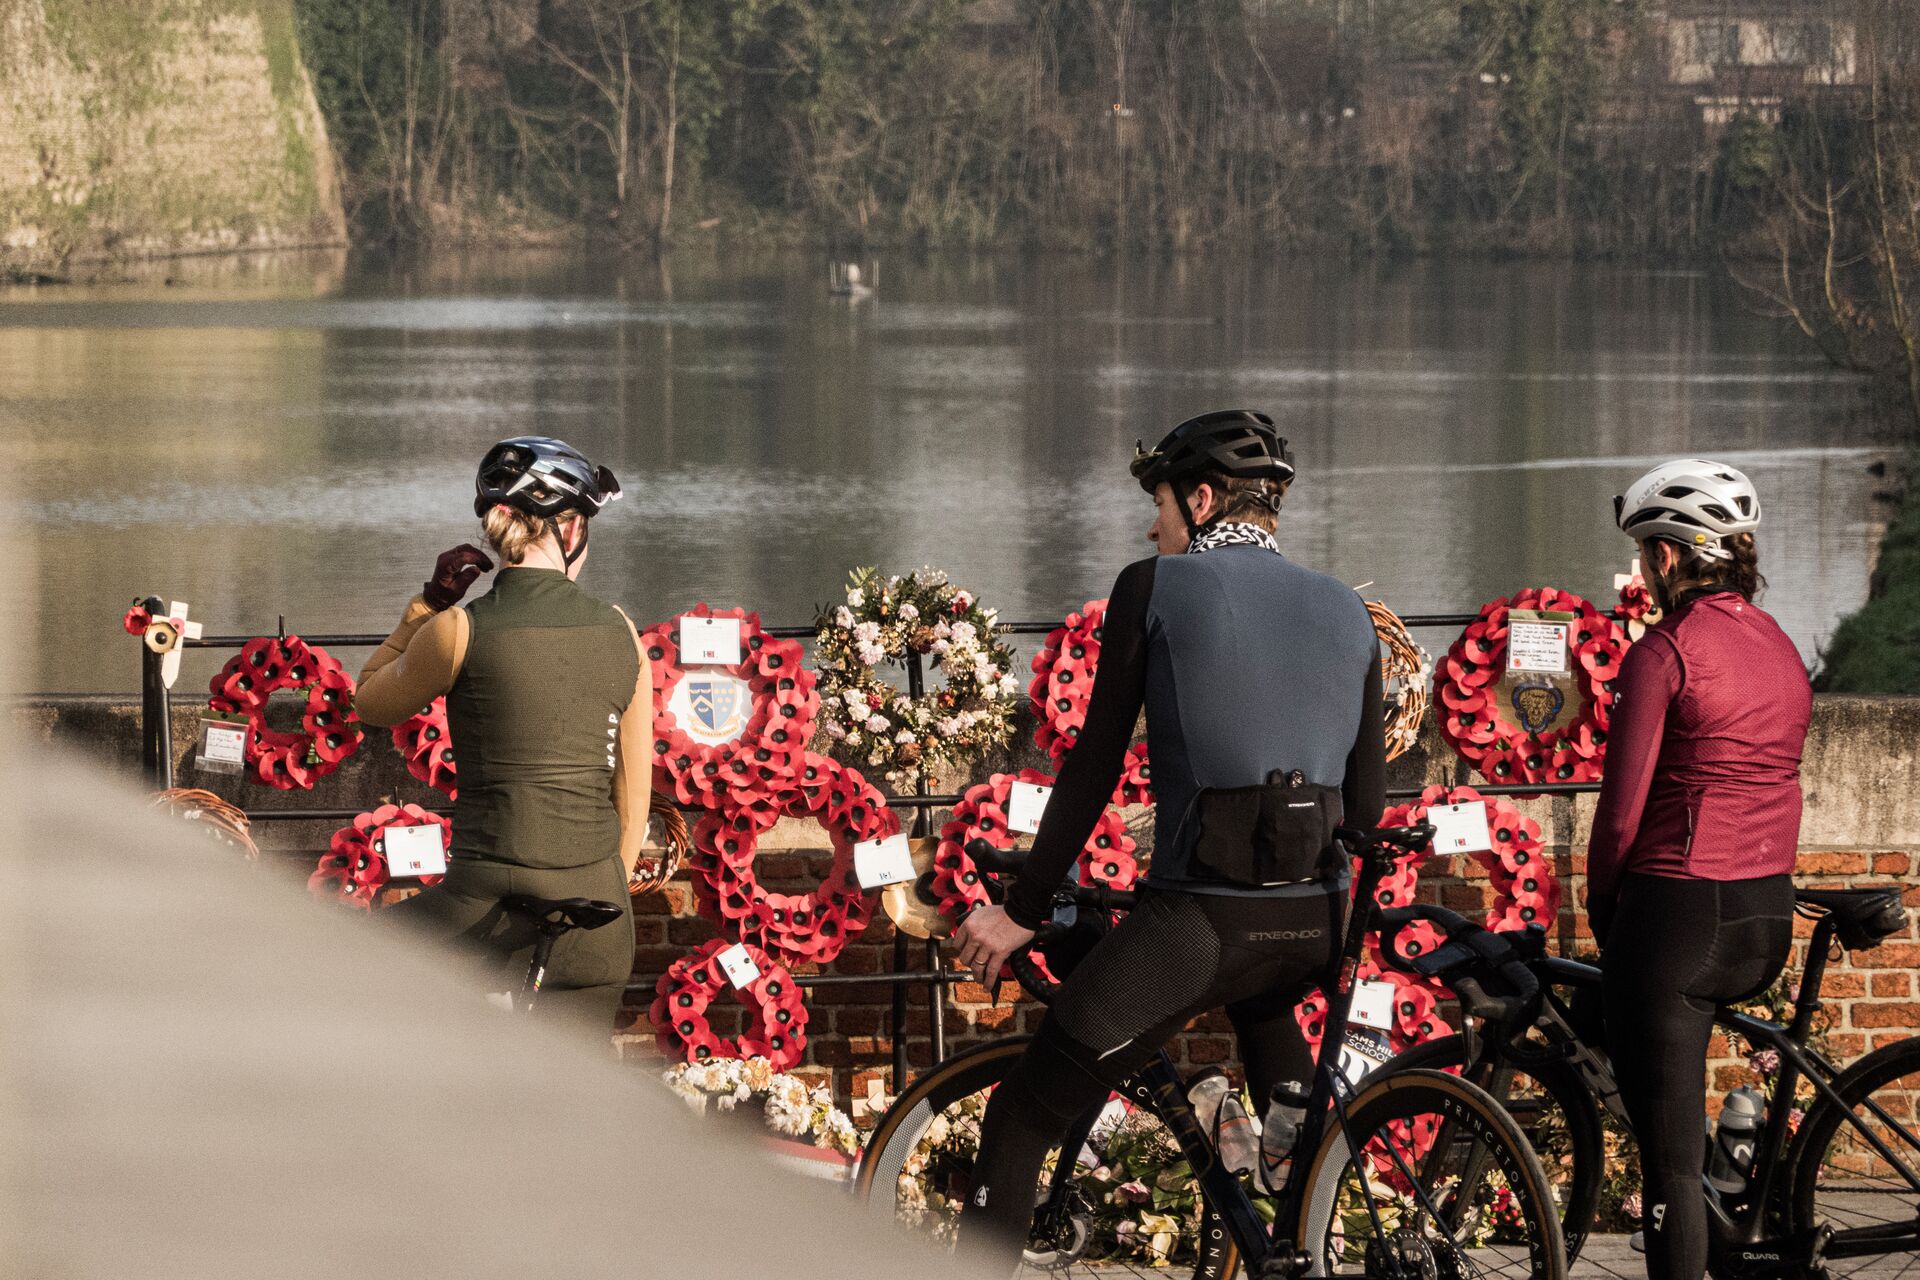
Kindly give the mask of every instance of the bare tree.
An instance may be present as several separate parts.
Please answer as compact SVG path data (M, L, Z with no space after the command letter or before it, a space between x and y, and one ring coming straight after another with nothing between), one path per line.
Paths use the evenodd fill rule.
M1818 89L1801 105L1792 140L1760 232L1769 253L1765 271L1735 262L1732 274L1774 313L1788 319L1838 366L1876 376L1895 394L1913 425L1920 428L1920 213L1920 64L1907 17L1896 0L1856 0L1848 11L1857 91L1843 95Z

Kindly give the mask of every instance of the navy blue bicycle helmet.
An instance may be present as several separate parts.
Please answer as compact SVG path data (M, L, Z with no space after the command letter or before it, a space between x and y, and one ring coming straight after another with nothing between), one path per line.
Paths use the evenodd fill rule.
M581 451L563 441L545 436L520 436L496 442L481 463L475 479L475 514L483 517L492 507L503 504L534 517L551 518L572 510L590 518L623 493L611 470L592 462Z

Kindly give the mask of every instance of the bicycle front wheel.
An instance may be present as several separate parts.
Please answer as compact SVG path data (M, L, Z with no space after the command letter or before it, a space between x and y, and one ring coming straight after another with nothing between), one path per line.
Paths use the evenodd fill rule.
M1570 1064L1554 1061L1531 1067L1481 1065L1468 1077L1483 1088L1520 1124L1548 1179L1560 1214L1569 1266L1577 1258L1596 1217L1605 1171L1605 1137L1599 1109L1589 1088ZM1379 1076L1414 1068L1461 1074L1465 1057L1465 1038L1457 1033L1413 1046L1378 1069Z
M1038 1214L1023 1260L1023 1275L1192 1276L1199 1280L1228 1280L1239 1271L1239 1252L1216 1214L1180 1174L1174 1141L1152 1113L1139 1108L1098 1127L1089 1140L1098 1164L1089 1167L1078 1153L1055 1153L1036 1193L1037 1200L1058 1203L1058 1212ZM953 1247L960 1208L970 1191L980 1126L988 1096L1018 1061L1028 1042L1018 1039L991 1043L957 1056L912 1084L890 1107L877 1126L856 1172L855 1193L878 1219L941 1250ZM1135 1160L1157 1171L1149 1185L1115 1173Z
M1913 1132L1920 1106L1920 1038L1886 1045L1852 1066L1833 1082L1835 1091L1845 1103L1844 1112L1822 1096L1801 1125L1790 1158L1793 1176L1789 1198L1789 1235L1824 1225L1833 1231L1823 1256L1828 1274L1837 1278L1883 1271L1885 1257L1903 1260L1902 1271L1920 1257L1920 1194L1908 1176L1920 1176L1920 1138Z
M1372 1080L1348 1106L1345 1128L1333 1117L1309 1170L1296 1239L1312 1260L1313 1276L1498 1277L1564 1280L1567 1267L1559 1216L1552 1191L1524 1131L1482 1089L1454 1075L1412 1069Z

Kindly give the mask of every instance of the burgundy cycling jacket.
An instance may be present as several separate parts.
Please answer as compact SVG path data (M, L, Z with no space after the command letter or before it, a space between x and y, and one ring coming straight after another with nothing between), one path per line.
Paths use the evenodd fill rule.
M1697 597L1651 629L1628 651L1616 680L1603 783L1590 837L1588 906L1596 936L1604 936L1624 872L1707 880L1738 880L1790 873L1794 867L1802 805L1798 772L1812 704L1808 677L1798 652L1771 616L1732 591Z

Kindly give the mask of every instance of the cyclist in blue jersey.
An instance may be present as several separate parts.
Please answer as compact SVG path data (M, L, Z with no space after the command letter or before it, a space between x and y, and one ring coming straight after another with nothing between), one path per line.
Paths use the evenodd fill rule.
M1033 1042L988 1104L972 1189L961 1217L960 1248L978 1263L1012 1269L1029 1231L1042 1161L1071 1123L1141 1068L1193 1017L1224 1006L1257 1100L1279 1079L1308 1079L1312 1060L1293 1014L1304 986L1319 981L1337 954L1348 895L1348 870L1330 835L1344 817L1371 826L1384 810L1384 716L1378 642L1363 601L1345 584L1286 559L1275 536L1280 503L1296 473L1287 444L1264 414L1230 409L1183 421L1154 450L1139 449L1131 470L1157 509L1148 536L1158 554L1125 567L1112 588L1086 724L1062 767L1030 855L1005 904L974 910L957 930L958 958L983 983L997 979L1008 956L1029 942L1116 787L1138 716L1145 709L1157 806L1153 857L1140 904L1065 981Z

